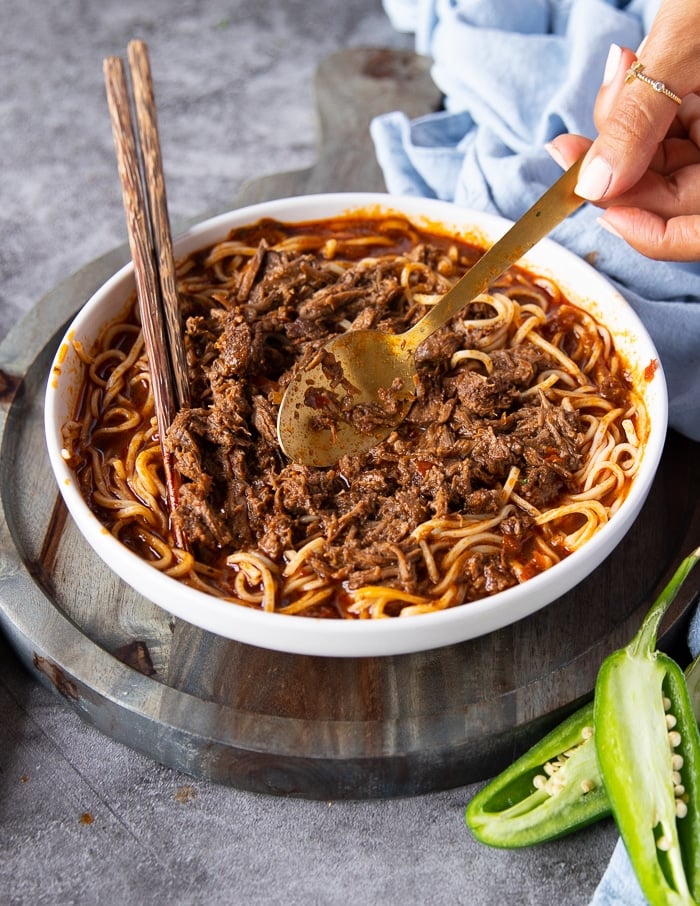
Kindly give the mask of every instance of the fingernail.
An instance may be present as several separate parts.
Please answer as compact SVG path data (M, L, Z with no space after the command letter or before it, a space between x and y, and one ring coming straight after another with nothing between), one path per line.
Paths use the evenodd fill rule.
M612 170L609 164L602 157L595 157L582 169L574 191L577 195L591 201L598 201L605 195L612 179Z
M597 218L597 222L601 227L614 236L618 238L623 238L622 236L615 227L602 217Z
M607 86L613 80L618 68L622 51L620 46L613 42L610 46L603 74L602 85Z
M641 54L645 46L647 41L647 37L645 36L638 47L635 53L635 54L638 58Z
M567 169L567 164L557 147L551 143L545 143L545 149L555 162L563 169Z

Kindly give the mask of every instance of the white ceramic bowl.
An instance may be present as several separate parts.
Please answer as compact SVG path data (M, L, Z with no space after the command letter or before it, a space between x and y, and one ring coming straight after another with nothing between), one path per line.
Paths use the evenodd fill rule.
M103 326L121 312L134 289L133 268L128 264L105 283L78 313L59 348L45 398L46 437L51 464L69 512L93 549L125 582L165 610L208 631L249 644L299 654L329 656L371 656L394 655L439 647L482 635L522 619L560 597L581 581L610 554L634 522L648 493L660 459L667 428L667 401L665 381L661 368L647 369L659 357L649 336L628 303L591 266L550 240L543 240L523 259L530 270L555 280L573 302L584 307L611 330L617 346L631 366L647 406L651 428L640 469L626 500L606 525L579 550L539 576L485 599L434 614L381 620L341 621L266 613L232 604L192 589L154 569L107 533L86 505L71 472L61 456L61 426L73 410L78 389L80 366L70 341L78 339L89 349ZM231 228L269 217L293 222L329 217L355 209L398 211L429 227L437 224L483 244L491 244L509 227L508 221L441 202L376 194L334 194L292 198L258 204L216 217L194 227L176 241L177 257L222 239ZM654 372L651 379L641 380L645 370Z

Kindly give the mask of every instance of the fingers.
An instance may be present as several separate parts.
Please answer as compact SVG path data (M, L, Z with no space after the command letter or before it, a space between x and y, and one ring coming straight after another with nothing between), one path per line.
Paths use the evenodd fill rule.
M657 16L639 52L640 60L627 48L611 46L593 116L599 133L593 142L578 135L560 135L546 147L551 155L564 169L585 154L575 193L605 209L599 223L645 256L660 260L694 261L700 259L700 61L700 30L695 12L688 7L687 0L662 0ZM674 95L683 99L680 105Z
M623 96L629 87L625 81L627 71L636 58L631 50L612 45L608 56L601 88L597 97L594 118L600 131L598 138L592 143L579 136L561 135L551 142L547 150L562 167L568 167L588 148L575 192L588 200L601 203L608 198L615 198L641 179L648 167L658 159L658 149L670 124L662 119L652 140L641 135L641 123L628 122L630 96ZM637 153L631 154L628 149L624 170L620 165L615 174L613 161L620 157L620 152L635 146Z
M700 155L693 145L678 150L665 158L667 163L673 157L678 166L670 168L668 176L664 169L650 168L631 190L610 201L605 200L595 203L600 207L609 209L615 206L642 208L667 219L683 215L692 215L700 211ZM564 169L568 168L589 145L589 141L580 137L567 135L559 137L546 147L552 157Z
M598 202L607 209L598 221L603 227L647 257L655 260L700 261L700 215L694 215L694 211L700 211L700 166L688 169L669 182L654 171L648 172L632 190L612 202ZM592 144L590 140L577 135L561 135L546 147L549 153L562 168L566 169ZM691 147L681 153L691 158L695 156Z
M672 180L682 175L680 171L700 165L700 147L689 139L672 138L666 140L660 145L650 163L649 171ZM592 144L591 140L578 135L562 134L544 147L562 169L568 169ZM629 201L627 192L613 200L624 204ZM645 179L643 176L639 183L630 191L635 191ZM696 169L694 176L700 178L700 172ZM602 205L610 202L598 202Z
M600 224L614 235L624 239L628 244L647 257L655 260L674 261L696 261L700 259L700 215L675 217L667 221L658 215L636 208L615 206L606 210L599 220Z
M601 203L607 208L617 206L642 208L666 219L686 215L700 215L700 164L683 168L669 177L650 170L632 189L610 202Z
M631 51L612 46L602 85L596 104L595 119L599 134L585 157L576 191L583 197L592 201L608 200L619 196L633 186L656 158L659 147L668 134L673 134L672 125L681 108L670 98L636 76L626 80L627 72L635 58ZM644 74L663 83L673 92L683 97L699 88L700 72L696 62L700 53L700 34L688 17L688 7L685 0L665 0L644 45L643 53Z

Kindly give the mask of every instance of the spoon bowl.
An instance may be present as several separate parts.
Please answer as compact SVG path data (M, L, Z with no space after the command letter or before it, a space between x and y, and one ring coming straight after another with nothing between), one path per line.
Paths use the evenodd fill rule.
M278 432L284 452L293 460L320 467L333 465L341 455L358 455L383 440L406 415L414 399L417 374L415 359L406 334L394 335L367 329L348 332L337 337L323 349L323 356L309 369L301 370L285 394L278 416Z

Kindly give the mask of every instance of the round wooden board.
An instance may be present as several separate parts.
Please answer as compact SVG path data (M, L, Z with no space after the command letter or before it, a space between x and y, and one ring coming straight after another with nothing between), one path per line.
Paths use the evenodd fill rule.
M29 670L90 722L119 741L189 773L253 791L325 799L403 796L458 786L492 775L591 692L602 658L629 640L654 598L683 555L700 543L698 445L671 433L655 484L642 514L619 548L587 581L545 609L502 630L459 645L400 657L358 659L314 658L279 653L222 639L174 618L141 597L107 570L78 533L59 497L43 445L43 394L50 361L66 323L93 291L129 257L123 247L87 266L45 297L0 346L0 618L6 634ZM246 187L237 202L312 191L382 187L368 146L331 185L332 158L343 153L342 140L380 111L401 107L414 117L439 101L428 75L427 61L412 54L361 50L339 53L320 68L316 86L322 131L335 136L334 143L322 145L318 165L306 171L267 178ZM698 596L700 577L696 573L676 601L664 625L664 647L676 648L682 659L688 611Z

